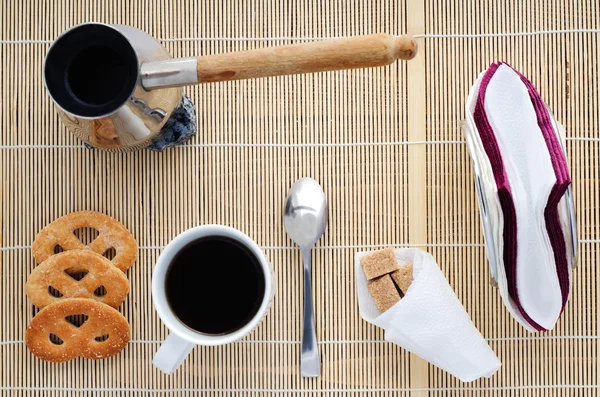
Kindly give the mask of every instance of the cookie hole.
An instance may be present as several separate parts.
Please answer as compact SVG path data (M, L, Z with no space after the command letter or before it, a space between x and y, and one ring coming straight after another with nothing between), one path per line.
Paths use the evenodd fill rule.
M62 345L64 342L61 338L56 335L52 333L49 334L49 339L52 344L57 345Z
M111 247L103 253L103 256L112 261L116 255L116 249L113 247Z
M99 236L99 232L98 230L91 227L84 227L76 229L73 233L75 234L75 235L83 244L88 245L93 241Z
M65 273L77 281L79 281L83 279L88 273L87 271L77 271L74 269L65 269Z
M66 316L65 319L68 322L77 327L80 327L88 320L89 316L84 314L80 314L78 315L74 315Z
M103 342L109 339L109 335L107 334L105 335L103 335L95 337L94 340L98 342Z
M49 294L54 297L59 298L63 297L63 294L58 290L51 286L49 286L48 289Z
M106 288L102 285L101 285L94 291L94 295L100 297L106 296L107 292Z
M63 247L59 245L56 245L54 248L54 254L58 254L65 251Z

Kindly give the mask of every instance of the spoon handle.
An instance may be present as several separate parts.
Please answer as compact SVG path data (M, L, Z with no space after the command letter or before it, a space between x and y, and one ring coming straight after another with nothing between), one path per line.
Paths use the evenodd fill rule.
M302 251L304 274L304 318L301 353L301 374L305 377L318 377L320 374L320 359L318 350L315 326L312 295L311 280L311 260L310 249Z

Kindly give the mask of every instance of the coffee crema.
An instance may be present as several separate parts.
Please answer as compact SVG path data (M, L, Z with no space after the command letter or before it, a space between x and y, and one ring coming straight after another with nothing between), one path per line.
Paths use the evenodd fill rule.
M215 335L229 334L238 330L251 321L259 310L265 294L265 276L260 261L249 248L236 240L225 236L206 236L193 241L184 246L172 260L166 275L165 284L166 295L169 306L180 321L188 327L200 333Z

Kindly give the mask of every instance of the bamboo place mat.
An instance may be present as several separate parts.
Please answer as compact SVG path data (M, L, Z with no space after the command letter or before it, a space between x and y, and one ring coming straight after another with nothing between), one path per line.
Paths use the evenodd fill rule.
M600 214L598 189L599 155L599 5L595 0L543 1L362 0L326 2L306 1L133 1L3 0L0 4L1 107L0 166L1 189L0 390L7 395L155 394L204 395L323 393L423 396L452 395L596 395L599 386L597 270ZM413 60L382 68L203 85L185 89L197 106L200 133L188 145L161 153L141 152L113 154L87 150L62 126L44 89L41 74L43 59L51 40L68 27L88 20L133 25L160 39L174 57L250 49L314 39L381 32L418 35L419 55ZM490 282L469 157L461 129L467 92L477 75L497 59L507 61L531 79L566 130L580 238L580 262L574 273L572 298L554 330L545 334L529 334L511 318ZM132 290L121 310L131 323L132 341L121 355L97 362L81 359L60 365L43 362L30 354L23 343L25 329L35 312L24 293L25 280L35 265L29 248L36 233L53 219L76 210L99 210L123 222L139 240L139 260L128 272ZM241 342L222 347L196 348L177 373L167 377L152 366L151 359L168 332L153 310L150 291L151 271L161 250L178 232L207 222L225 224L243 230L263 247L275 270L277 290L270 314L257 330ZM501 360L503 367L491 378L465 384L384 340L382 331L364 322L358 314L353 267L354 252L384 246L414 246L433 254L470 316ZM316 379L303 379L299 373L302 296L300 255L282 229L282 208L286 192L297 177L312 176L323 185L330 204L330 224L313 255L313 281L322 376Z

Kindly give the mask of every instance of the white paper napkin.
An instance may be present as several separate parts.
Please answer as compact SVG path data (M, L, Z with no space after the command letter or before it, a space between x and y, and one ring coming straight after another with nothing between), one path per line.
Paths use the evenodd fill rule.
M528 330L532 332L537 331L525 319L521 314L515 303L509 295L503 257L504 244L503 237L504 219L497 193L497 188L490 162L485 152L473 118L473 114L481 81L485 72L482 72L470 91L467 103L467 111L464 129L468 146L471 156L476 177L476 190L478 183L481 190L477 192L480 200L480 212L483 226L491 276L497 285L501 296L510 314Z
M395 255L400 265L413 263L413 282L402 299L394 306L381 315L367 289L367 281L360 263L360 258L369 252L356 253L355 260L358 298L361 317L371 323L385 329L385 339L397 344L450 373L466 383L482 377L489 377L500 368L501 363L472 322L431 255L417 249L395 249Z
M486 250L490 266L490 274L495 283L506 306L511 315L515 318L527 329L532 332L537 331L525 319L508 293L507 281L504 266L503 255L504 244L502 236L504 221L502 212L498 198L496 193L497 189L492 177L486 177L483 171L474 165L476 176L476 189L481 189L478 191L480 212L485 238ZM486 161L488 157L482 157L482 162ZM477 148L472 148L471 152L478 150ZM467 141L469 141L469 134L467 134ZM465 128L471 128L466 125Z

